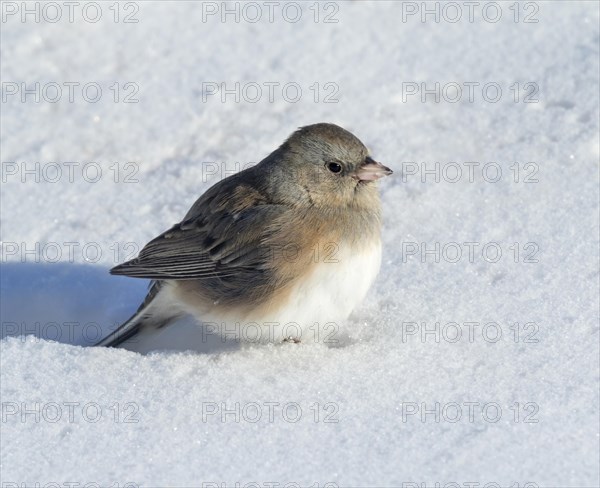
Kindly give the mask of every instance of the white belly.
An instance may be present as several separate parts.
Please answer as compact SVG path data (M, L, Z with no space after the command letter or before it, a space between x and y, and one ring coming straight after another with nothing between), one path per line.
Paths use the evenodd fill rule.
M297 323L300 330L299 334L290 326L282 328L282 333L275 341L290 337L299 339L304 342L317 340L321 342L324 337L333 337L353 310L362 302L378 273L381 261L381 247L380 242L361 252L352 251L350 247L339 249L335 256L336 262L324 262L318 264L308 278L293 288L288 304L273 317L282 323Z

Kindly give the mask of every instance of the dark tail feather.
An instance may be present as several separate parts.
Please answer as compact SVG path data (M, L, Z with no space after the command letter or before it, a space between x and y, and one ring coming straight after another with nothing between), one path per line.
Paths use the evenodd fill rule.
M147 310L154 299L160 290L162 284L158 281L151 281L149 291L143 302L135 313L115 330L93 346L108 347L116 347L137 334L145 324L144 321L150 318Z
M140 330L142 325L142 318L140 313L136 313L114 331L102 340L95 344L95 346L112 347L116 347L137 334Z

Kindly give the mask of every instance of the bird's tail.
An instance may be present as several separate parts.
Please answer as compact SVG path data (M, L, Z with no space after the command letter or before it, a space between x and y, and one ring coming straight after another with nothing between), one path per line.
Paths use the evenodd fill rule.
M122 343L136 335L140 330L142 324L143 316L141 313L137 312L110 334L95 344L95 346L108 347L117 347Z
M159 328L177 317L177 314L169 315L158 313L161 308L159 296L164 289L163 283L159 281L152 281L150 285L149 291L143 302L135 313L115 330L94 345L104 347L116 347L135 336L144 328L148 326Z

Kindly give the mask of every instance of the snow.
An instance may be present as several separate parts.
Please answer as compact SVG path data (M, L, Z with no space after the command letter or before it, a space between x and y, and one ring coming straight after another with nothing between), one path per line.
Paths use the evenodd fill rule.
M514 22L514 3L498 3L503 17L496 23L486 20L478 6L470 23L462 1L462 18L407 15L422 2L372 2L302 3L302 18L294 24L277 11L255 23L249 10L236 22L232 15L220 22L221 2L141 2L119 5L120 21L115 23L110 3L101 3L102 18L96 23L85 21L78 10L54 23L13 14L2 19L2 222L1 461L3 486L83 485L177 487L234 485L369 486L461 486L599 487L598 310L599 8L596 2L532 2L518 5L519 22ZM368 144L374 157L396 171L381 184L384 218L382 270L367 297L333 342L268 345L224 343L188 322L169 347L157 344L135 351L84 347L134 312L144 295L147 282L108 275L108 268L133 256L149 240L180 220L194 200L226 172L260 160L299 126L321 121L339 123ZM57 103L9 94L14 87L38 81L52 99L51 82L62 85L62 98ZM458 83L464 92L456 103L406 93L423 83L432 90L437 82L448 99ZM72 104L65 83L98 83L103 89L99 102L87 102L76 88ZM209 94L221 82L247 87L240 101ZM287 102L279 88L292 81L303 89L298 102ZM481 87L496 82L503 90L496 104L484 99ZM440 182L418 170L422 161L430 170L440 161ZM137 90L138 103L114 102L116 81L120 100ZM121 22L137 4L136 23ZM261 99L252 104L255 84L263 88ZM21 2L3 2L2 9L21 8ZM474 83L473 102L469 102L466 83ZM278 83L271 101L266 83ZM336 104L322 99L335 91ZM456 166L464 172L453 184Z

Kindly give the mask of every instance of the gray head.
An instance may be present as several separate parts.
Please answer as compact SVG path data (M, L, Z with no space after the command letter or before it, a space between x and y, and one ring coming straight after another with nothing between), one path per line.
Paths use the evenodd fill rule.
M313 202L339 206L357 204L356 199L377 192L375 182L380 178L392 174L391 170L370 158L368 150L360 140L348 131L336 125L327 123L319 123L300 128L290 136L278 150L280 157L278 161L279 169L290 175L295 183L299 183L309 194Z

